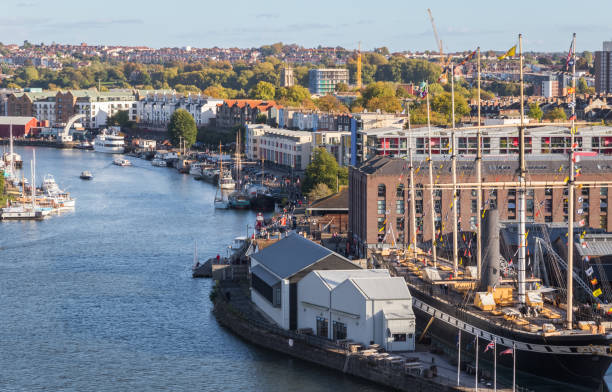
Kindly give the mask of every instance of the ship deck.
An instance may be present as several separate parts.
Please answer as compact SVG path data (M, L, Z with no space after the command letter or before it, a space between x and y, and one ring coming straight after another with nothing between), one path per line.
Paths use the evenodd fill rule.
M494 310L483 310L474 305L474 298L477 291L477 280L466 277L469 273L465 267L459 266L456 279L452 279L453 267L451 262L442 258L438 258L435 267L428 255L419 255L416 260L412 257L403 257L400 253L399 257L383 256L384 262L396 276L404 277L408 284L450 306L457 307L473 316L499 328L536 336L571 336L575 337L600 335L605 333L605 328L598 327L592 313L588 312L573 311L576 322L583 321L582 326L589 329L581 329L577 328L570 330L566 328L566 311L561 306L555 306L552 299L547 296L542 296L544 301L537 315L532 313L528 315L520 313L515 291L511 299L507 301L501 306L497 303ZM435 268L440 276L441 280L431 281L424 278L424 267ZM609 317L602 317L607 322L599 323L607 327L612 324Z

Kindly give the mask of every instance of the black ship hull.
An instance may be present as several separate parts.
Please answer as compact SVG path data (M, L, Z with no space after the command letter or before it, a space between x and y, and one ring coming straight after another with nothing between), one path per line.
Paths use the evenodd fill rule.
M479 334L479 362L483 361L493 363L493 351L484 352L486 345L492 340L491 335L497 336L497 366L511 372L513 367L513 355L500 355L501 351L512 347L511 341L522 342L525 350L517 350L516 366L518 374L525 374L548 379L554 382L561 382L592 390L600 390L604 375L612 362L609 350L607 356L594 353L576 354L564 354L558 351L579 352L593 346L604 346L609 348L612 343L612 338L606 334L577 336L543 336L497 326L486 320L436 298L410 285L410 290L415 300L414 310L418 329L422 331L432 317L432 310L436 309L436 318L427 330L434 341L438 341L449 347L457 347L458 327L462 327L462 355L467 355L469 359L473 359L475 334ZM536 347L544 347L548 352L538 352ZM442 313L451 317L446 321ZM470 333L472 329L476 333Z
M269 195L258 194L255 196L251 197L250 201L252 209L258 211L273 211L275 206L275 198Z

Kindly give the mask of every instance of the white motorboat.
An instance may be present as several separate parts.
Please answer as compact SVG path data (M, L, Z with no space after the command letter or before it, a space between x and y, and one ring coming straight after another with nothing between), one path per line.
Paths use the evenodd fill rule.
M202 174L202 168L204 164L205 163L195 162L190 165L189 174L193 176L201 176Z
M132 165L130 161L126 159L121 158L117 158L113 160L113 164L115 165L124 167L125 166L130 166Z
M89 171L86 170L86 171L81 172L80 177L80 178L85 180L89 180L93 179L93 174Z
M117 131L111 131L104 129L95 137L93 147L95 151L99 152L108 153L123 153L125 148L124 137L119 135Z
M42 220L49 212L45 210L38 208L27 208L24 206L12 206L8 207L0 208L0 219L5 220Z
M70 196L70 194L60 189L56 182L54 178L51 174L47 174L43 180L42 187L41 187L45 197L52 200L55 207L59 209L70 209L75 208L76 204L76 200Z
M154 159L153 159L151 163L153 166L160 167L167 167L167 163L164 159L156 158Z
M12 163L14 168L21 168L23 165L23 161L21 155L18 154L13 152L12 154L9 152L7 152L3 154L3 160L5 165L10 166L12 161Z

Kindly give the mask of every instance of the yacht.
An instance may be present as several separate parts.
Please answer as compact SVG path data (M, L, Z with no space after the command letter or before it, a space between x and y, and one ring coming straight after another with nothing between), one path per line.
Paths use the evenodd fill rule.
M125 144L124 137L119 135L117 131L108 131L106 128L99 133L94 140L94 150L98 152L109 153L123 153Z
M68 192L61 190L55 181L53 176L51 174L47 174L43 179L42 188L43 193L45 197L52 200L55 207L61 210L64 209L70 209L74 208L76 204L76 200L72 198Z
M113 164L119 166L130 166L132 165L130 161L126 159L121 158L117 158L113 160Z

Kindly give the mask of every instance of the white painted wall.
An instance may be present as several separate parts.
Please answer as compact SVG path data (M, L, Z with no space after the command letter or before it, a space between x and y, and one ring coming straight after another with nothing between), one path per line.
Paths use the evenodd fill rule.
M277 324L284 328L283 324L285 317L284 318L283 308L274 307L268 300L263 297L255 290L251 288L251 299L254 304ZM283 297L282 303L284 304L286 302ZM288 325L288 317L287 319L287 327Z

